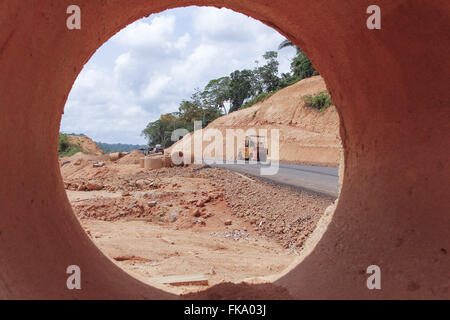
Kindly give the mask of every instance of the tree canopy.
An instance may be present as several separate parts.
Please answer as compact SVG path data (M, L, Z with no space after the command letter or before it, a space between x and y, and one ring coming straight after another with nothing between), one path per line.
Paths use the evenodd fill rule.
M171 137L173 130L183 128L190 132L194 130L194 121L202 121L203 128L222 115L245 108L265 99L277 91L305 78L318 74L307 57L297 46L297 53L291 63L291 71L280 76L279 72L278 51L268 51L262 56L265 62L261 67L257 61L254 69L235 70L230 75L210 80L203 90L196 89L189 99L181 101L177 112L160 115L160 119L149 123L141 133L147 138L149 145L161 144L165 148L173 144ZM279 44L279 50L289 46L296 47L288 39Z

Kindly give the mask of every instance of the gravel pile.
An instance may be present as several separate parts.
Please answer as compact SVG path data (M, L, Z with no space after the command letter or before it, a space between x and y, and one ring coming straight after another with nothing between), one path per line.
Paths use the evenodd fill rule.
M216 168L205 168L198 170L201 166L191 166L187 168L166 168L152 174L160 176L169 175L204 178L214 181L216 187L223 189L224 196L233 215L251 223L258 234L278 241L287 249L295 247L301 248L327 207L333 203L334 199L302 190L280 185L261 179L251 177L251 181L232 171Z

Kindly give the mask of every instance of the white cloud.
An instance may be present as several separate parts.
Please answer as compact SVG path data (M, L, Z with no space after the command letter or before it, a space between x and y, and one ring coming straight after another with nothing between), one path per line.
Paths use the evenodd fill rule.
M196 12L194 18L194 29L197 33L210 40L221 41L226 40L234 42L247 41L251 40L251 36L259 29L258 27L261 23L253 19L241 14L237 14L231 10L225 8L219 9L208 7L200 7Z
M161 16L157 16L153 18L149 24L143 21L137 21L121 31L110 40L115 41L123 46L138 48L158 47L163 46L167 43L167 39L175 32L175 16L171 15L163 15Z
M121 69L125 68L130 65L131 59L131 54L132 53L129 52L119 55L115 61L115 73L119 73Z
M186 33L181 37L176 40L173 44L170 44L173 48L178 49L178 50L186 48L191 39L191 37L189 33Z
M172 79L173 78L167 75L156 75L151 78L148 84L144 89L141 94L141 98L144 100L152 100L158 97L158 95L162 94L164 90L170 83Z
M255 20L226 9L190 7L167 11L136 22L121 31L96 52L92 59L88 62L76 81L69 97L61 125L61 131L83 133L97 141L131 143L146 143L140 134L149 121L154 121L163 113L176 111L181 100L188 99L195 89L204 87L209 80L226 75L237 69L255 67L254 61L258 60L263 63L261 55L268 50L276 50L283 37L275 31ZM284 49L280 53L280 71L288 72L290 60L296 50Z

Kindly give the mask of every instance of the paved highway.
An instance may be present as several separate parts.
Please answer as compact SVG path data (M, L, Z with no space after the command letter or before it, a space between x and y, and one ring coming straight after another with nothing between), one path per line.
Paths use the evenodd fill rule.
M273 175L261 175L261 168L269 168L269 165L255 164L251 164L247 163L243 164L234 163L232 164L213 164L214 167L223 168L265 179L281 184L299 188L336 198L338 197L338 168L304 165L280 164L277 172Z

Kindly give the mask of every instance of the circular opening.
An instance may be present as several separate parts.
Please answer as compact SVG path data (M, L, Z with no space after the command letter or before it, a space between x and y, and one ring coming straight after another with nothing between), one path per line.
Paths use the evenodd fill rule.
M142 280L174 293L195 292L223 282L265 282L275 278L297 262L324 211L338 196L338 168L342 155L339 134L339 118L323 80L302 51L278 33L259 22L227 9L189 7L170 10L140 20L128 26L103 45L85 66L74 85L65 107L58 147L62 175L69 200L84 229L98 247L122 268Z
M247 286L252 294L263 288L281 286L294 298L434 298L448 296L448 211L448 189L441 187L449 180L445 168L448 151L445 138L448 114L442 103L448 95L448 70L445 57L449 55L447 24L448 8L442 4L428 5L420 1L406 7L394 1L382 3L382 30L367 29L367 3L354 1L344 6L339 1L234 1L210 0L208 4L229 6L271 25L306 50L325 77L342 117L341 129L346 158L345 182L333 220L314 251L289 273L268 286ZM135 280L104 256L79 226L65 193L57 161L56 143L63 105L78 73L91 54L116 31L144 15L179 5L179 1L158 1L134 0L132 5L123 1L82 1L82 31L68 29L65 21L67 4L62 1L43 1L31 11L25 1L4 0L7 10L3 10L0 55L2 96L0 95L2 115L0 140L4 154L1 189L0 242L2 257L0 296L4 298L148 298L177 297ZM368 264L378 263L382 271L383 290L369 290L366 285ZM73 264L82 269L83 290L68 290L66 269ZM207 297L241 297L242 285L228 285L228 290L207 290ZM257 297L268 297L267 290ZM182 3L195 4L196 0ZM425 51L428 59L422 59Z

